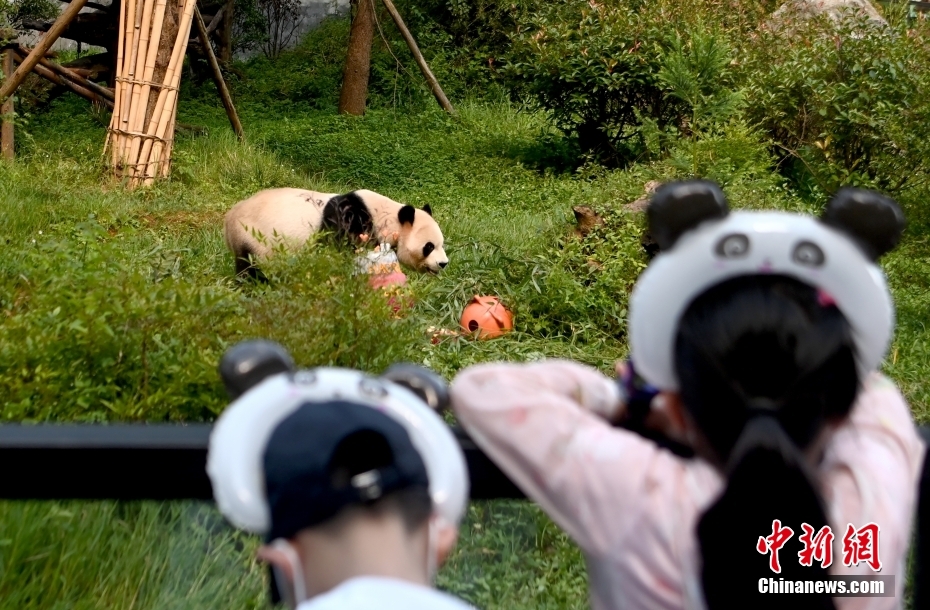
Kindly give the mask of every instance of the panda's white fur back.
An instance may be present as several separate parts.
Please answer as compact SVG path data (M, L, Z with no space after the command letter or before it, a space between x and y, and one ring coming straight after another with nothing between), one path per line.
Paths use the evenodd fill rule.
M292 188L279 188L262 191L238 203L226 214L224 228L225 241L236 258L236 270L241 273L249 268L248 259L260 260L269 256L279 243L290 249L300 247L325 224L327 211L332 222L335 205L326 206L337 197L343 197L337 202L351 207L350 201L361 202L370 218L374 234L369 237L376 243L387 243L396 248L401 262L416 269L438 271L448 260L443 249L443 237L441 231L428 210L415 210L370 190L358 190L344 196ZM406 218L413 218L412 222L402 224L400 217L406 207Z
M224 234L227 245L236 257L247 258L249 254L258 259L266 258L279 240L289 247L299 247L313 234L319 230L322 223L323 207L335 194L324 193L292 188L279 188L261 191L235 205L225 216Z

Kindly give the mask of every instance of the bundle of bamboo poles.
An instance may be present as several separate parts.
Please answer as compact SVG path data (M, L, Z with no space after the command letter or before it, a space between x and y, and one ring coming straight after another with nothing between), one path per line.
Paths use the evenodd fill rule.
M114 107L107 140L113 170L118 178L125 179L130 187L153 183L154 178L168 176L173 143L178 89L196 0L125 0L121 3ZM168 46L173 37L173 46Z

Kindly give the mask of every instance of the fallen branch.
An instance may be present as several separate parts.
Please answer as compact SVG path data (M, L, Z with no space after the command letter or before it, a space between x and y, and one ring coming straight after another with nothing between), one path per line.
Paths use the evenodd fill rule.
M213 33L220 24L226 7L222 6L212 18L206 28L207 33Z
M63 77L41 64L37 64L33 69L35 73L56 85L64 87L94 103L102 105L112 110L113 106L112 101L68 79ZM16 53L16 59L22 64L24 58L20 53Z
M67 78L82 87L90 90L100 96L110 100L114 100L114 94L112 90L101 86L89 80L75 71L50 61L44 58L40 58L39 64L48 69L54 72L61 77ZM20 46L17 50L20 56L27 57L30 51L26 47Z

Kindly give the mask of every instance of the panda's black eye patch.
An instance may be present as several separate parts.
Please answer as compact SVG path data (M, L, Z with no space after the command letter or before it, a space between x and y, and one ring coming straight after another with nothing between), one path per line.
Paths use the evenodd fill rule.
M796 245L792 256L793 260L798 264L810 267L818 267L823 265L825 261L825 256L821 248L812 242L807 241L803 241Z
M424 245L423 250L423 257L425 258L429 256L434 250L435 246L432 242L428 242Z
M730 234L722 238L717 244L715 251L718 256L725 258L739 258L748 254L749 250L749 240L747 236L742 234Z

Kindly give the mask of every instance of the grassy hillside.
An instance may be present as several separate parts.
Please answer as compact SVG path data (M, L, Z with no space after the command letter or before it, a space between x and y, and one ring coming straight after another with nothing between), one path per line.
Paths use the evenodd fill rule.
M209 421L226 405L215 366L225 347L243 338L267 337L284 343L302 366L329 364L379 371L398 359L423 363L448 376L474 362L567 356L607 370L623 354L627 295L646 259L639 242L644 219L623 207L641 196L647 180L681 177L694 170L721 181L735 206L817 211L824 196L795 190L776 172L764 139L738 120L700 142L684 142L663 159L610 171L591 165L567 172L571 146L538 115L502 100L456 101L462 117L456 121L437 111L422 91L401 89L399 98L375 86L373 109L363 118L339 117L333 110L333 50L316 41L270 65L262 59L241 67L245 77L233 83L249 142L235 143L210 85L184 85L178 121L207 127L207 134L178 133L172 180L130 194L109 179L101 157L107 119L69 95L34 113L19 135L17 161L0 167L0 223L4 228L0 266L0 421ZM189 503L4 503L0 509L0 606L12 608L259 608L265 604L264 574L251 559L257 541L227 529L212 507ZM290 186L335 192L364 187L418 206L429 202L445 234L451 265L439 276L411 276L414 310L396 320L384 299L352 274L351 256L320 243L269 267L270 285L237 283L221 234L221 216L233 203L262 188ZM524 502L490 502L471 505L458 552L440 574L439 584L485 608L587 608L585 571L579 552L537 509ZM925 325L930 283L924 192L914 189L901 198L911 220L904 244L884 262L897 302L900 325L885 370L901 384L919 420L930 420L930 336ZM486 342L430 341L429 327L454 328L464 303L477 294L498 294L516 313L516 331L505 338ZM597 208L607 222L584 240L571 235L572 205Z

